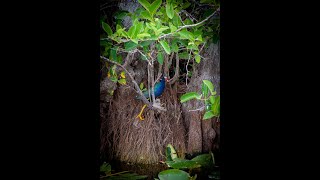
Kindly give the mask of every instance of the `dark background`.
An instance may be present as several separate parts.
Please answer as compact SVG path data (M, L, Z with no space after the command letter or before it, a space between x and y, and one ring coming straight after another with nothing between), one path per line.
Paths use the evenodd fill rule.
M2 16L1 64L2 114L1 121L2 137L2 171L8 173L5 179L99 179L99 22L99 3L92 1L82 2L76 1L30 2L15 1L10 4L2 5ZM319 120L318 116L312 116L312 112L317 112L317 66L308 64L317 61L317 39L315 27L316 20L309 20L314 16L309 6L300 3L258 2L228 1L221 4L221 129L222 179L288 179L292 177L309 180L315 166L309 160L317 162L314 153L318 140L316 134L318 126L311 124Z

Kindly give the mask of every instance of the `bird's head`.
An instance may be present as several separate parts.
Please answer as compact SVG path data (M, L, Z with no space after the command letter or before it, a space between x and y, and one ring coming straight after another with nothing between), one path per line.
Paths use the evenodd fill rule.
M164 74L163 79L166 81L164 82L169 82L169 78L165 75Z

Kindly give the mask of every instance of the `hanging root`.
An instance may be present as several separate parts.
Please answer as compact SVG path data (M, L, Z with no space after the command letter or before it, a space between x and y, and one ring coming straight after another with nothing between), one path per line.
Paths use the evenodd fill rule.
M185 129L182 122L181 115L180 104L177 103L177 93L168 87L161 97L161 106L169 111L164 112L156 111L145 108L142 114L145 118L143 122L136 118L143 104L142 102L131 97L134 97L133 92L125 91L120 88L115 94L115 96L110 105L105 121L102 126L101 135L102 153L108 153L109 158L132 163L137 163L150 164L157 163L161 160L165 160L165 148L169 143L173 145L179 154L179 152L183 157L186 150L185 145Z

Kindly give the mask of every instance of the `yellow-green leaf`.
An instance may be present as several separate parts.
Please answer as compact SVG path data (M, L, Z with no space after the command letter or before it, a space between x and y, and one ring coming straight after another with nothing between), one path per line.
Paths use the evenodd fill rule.
M195 59L197 63L200 63L201 58L199 54L197 54L196 56L195 54Z
M202 96L195 92L189 92L185 94L180 97L180 102L183 103L190 100L194 99L198 99Z
M167 54L171 54L171 51L169 46L165 40L161 40L163 41L160 41L160 43L164 49Z
M126 79L122 79L118 80L119 83L125 85L126 83Z
M147 11L151 11L149 10L150 6L150 3L146 0L138 0L138 1Z
M177 27L175 26L170 22L169 21L169 25L171 32L173 32L177 30Z
M157 10L160 6L162 2L162 0L156 0L150 5L149 10L152 16L154 15Z
M208 80L203 80L203 82L209 89L212 95L214 91L214 85L212 84L213 83Z
M215 116L214 115L212 111L207 111L204 115L203 119L206 120L211 118Z
M125 73L125 71L122 71L120 74L121 78L126 78Z
M150 37L152 36L148 33L140 33L142 34L138 34L137 37L138 38Z
M144 88L144 85L142 81L139 86L141 90Z
M147 11L142 11L140 14L141 18L143 19L147 19L151 21L152 21L152 18L149 12Z

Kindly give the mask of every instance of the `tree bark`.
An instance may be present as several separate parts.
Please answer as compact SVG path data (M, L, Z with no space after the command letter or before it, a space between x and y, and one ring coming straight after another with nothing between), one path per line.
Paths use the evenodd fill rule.
M187 125L188 132L187 134L188 138L187 147L187 153L192 154L203 152L207 152L213 150L214 145L213 144L216 137L217 139L217 132L214 128L216 118L212 118L208 120L202 120L205 111L202 107L204 106L204 102L197 100L192 100L182 104L182 108L184 120ZM220 94L220 63L219 48L219 44L210 44L208 48L207 48L202 56L208 59L201 59L200 64L195 64L196 67L194 68L190 82L188 85L187 92L191 92L192 91L197 92L201 92L202 80L207 80L212 81L214 85L218 95ZM191 110L202 109L198 111L190 111Z

